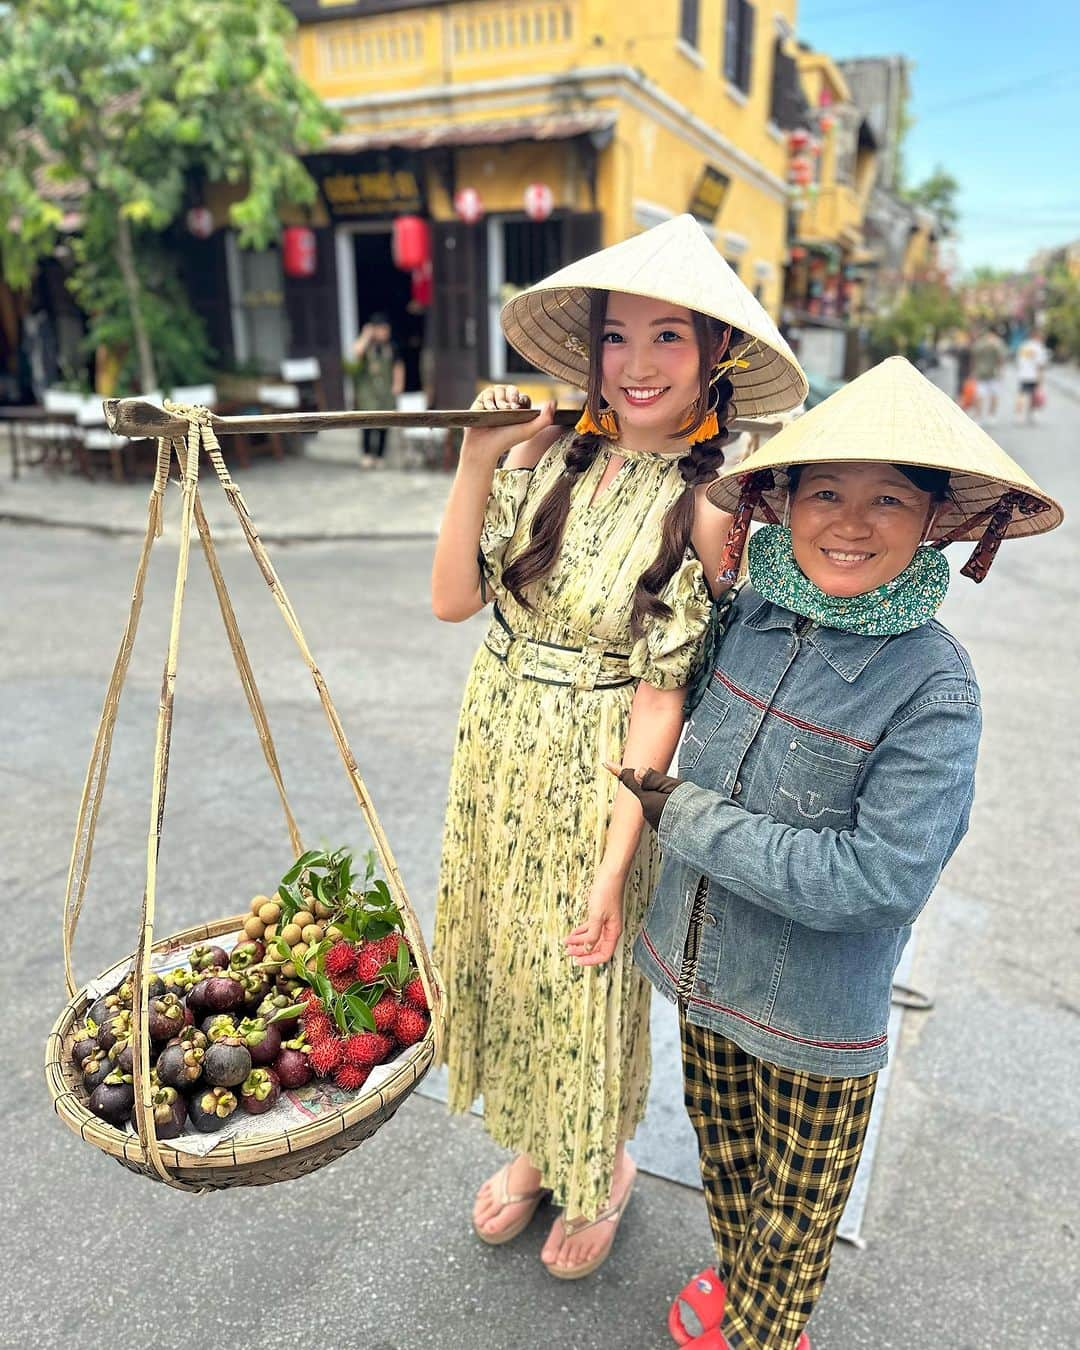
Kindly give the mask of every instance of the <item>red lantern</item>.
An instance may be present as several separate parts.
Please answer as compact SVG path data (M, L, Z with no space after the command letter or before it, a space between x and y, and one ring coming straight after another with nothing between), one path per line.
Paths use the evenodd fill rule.
M286 275L293 278L309 278L315 275L317 268L317 249L314 231L307 227L292 226L285 229L282 236L282 256L283 268Z
M827 135L832 130L836 120L830 115L824 113L819 120L819 126L822 133Z
M472 224L476 223L484 216L484 206L479 193L474 187L464 187L456 192L453 199L454 211L465 223Z
M800 186L804 186L810 183L812 178L812 167L810 161L803 157L799 157L791 160L789 177L792 182Z
M548 219L552 213L554 205L553 194L550 188L543 182L532 182L526 188L524 194L524 205L526 213L531 220L538 222Z
M433 288L433 271L431 259L411 272L411 304L421 308L429 308L432 302Z
M395 266L402 270L413 272L431 260L431 234L429 224L424 218L414 215L403 215L395 218L393 222L392 241L392 257Z
M793 262L803 260L806 256L806 249L801 246L793 246L790 250L790 257Z
M796 151L806 146L809 140L809 132L805 129L800 128L792 131L789 136L789 146L792 151Z

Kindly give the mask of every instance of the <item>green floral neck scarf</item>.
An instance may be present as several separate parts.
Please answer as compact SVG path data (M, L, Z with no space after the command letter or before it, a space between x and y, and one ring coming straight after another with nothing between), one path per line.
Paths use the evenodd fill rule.
M889 636L909 631L931 620L944 600L950 580L950 567L941 550L920 545L908 567L892 580L868 592L851 597L834 597L824 592L806 577L793 558L790 528L776 525L762 526L750 538L748 567L751 584L765 599L827 627L869 636Z

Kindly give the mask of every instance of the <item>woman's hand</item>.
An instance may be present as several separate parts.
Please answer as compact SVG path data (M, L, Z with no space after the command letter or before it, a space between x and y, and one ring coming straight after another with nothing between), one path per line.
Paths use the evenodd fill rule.
M493 464L514 446L533 437L553 424L556 403L552 401L544 405L537 417L529 422L499 427L472 427L465 430L461 452L462 459L482 459ZM472 409L490 411L527 409L532 406L529 397L513 385L496 385L485 388L472 403Z
M624 883L622 879L599 872L594 881L589 896L586 922L575 929L565 938L564 944L574 964L580 966L592 966L605 963L612 958L623 929L623 903Z

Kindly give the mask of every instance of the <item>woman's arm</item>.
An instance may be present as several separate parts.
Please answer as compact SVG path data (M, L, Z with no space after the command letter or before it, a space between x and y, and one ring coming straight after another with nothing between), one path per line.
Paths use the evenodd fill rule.
M405 366L403 361L399 359L394 362L392 373L392 392L395 398L404 392L405 384Z
M707 485L701 485L696 491L694 523L691 534L691 544L702 565L706 583L712 596L717 596L716 584L720 566L721 558L733 517L710 502L705 495Z
M620 784L616 794L608 828L605 849L590 891L587 920L564 940L568 953L577 965L596 965L610 960L622 931L623 896L626 880L638 846L643 823L641 808L634 794ZM661 690L641 680L634 695L623 760L629 764L671 764L682 728L685 687ZM599 764L596 772L604 772Z
M438 535L432 573L432 608L437 618L458 623L478 612L484 606L477 557L486 507L499 459L513 446L511 467L532 467L560 432L551 429L555 404L550 402L531 425L534 434L525 442L520 442L521 430L518 426L495 428L469 428L464 436L457 470ZM529 407L529 400L514 387L498 386L482 392L472 406L476 408L497 409Z

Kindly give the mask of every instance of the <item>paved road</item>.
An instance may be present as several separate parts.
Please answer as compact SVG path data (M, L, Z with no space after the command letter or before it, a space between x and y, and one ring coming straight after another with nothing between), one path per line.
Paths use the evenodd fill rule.
M78 793L131 586L133 539L9 524L0 528L5 595L0 695L0 833L8 863L8 939L0 1054L8 1076L0 1104L10 1155L0 1242L2 1343L48 1350L144 1345L173 1350L199 1345L534 1350L663 1347L667 1299L710 1255L701 1197L676 1184L643 1177L611 1262L581 1287L553 1282L537 1264L543 1222L507 1251L480 1249L466 1216L475 1183L501 1159L474 1119L448 1121L437 1103L414 1097L391 1124L346 1160L290 1186L190 1199L130 1176L67 1132L50 1113L40 1070L43 1039L62 1001L58 910ZM986 728L973 826L922 924L914 982L937 1000L930 1015L907 1016L864 1233L867 1249L840 1248L812 1328L815 1350L1064 1350L1075 1343L1080 1283L1076 1076L1080 1038L1077 968L1075 766L1079 753L1076 711L1078 532L1073 520L1046 540L1006 546L983 588L957 581L944 616L971 651L984 688ZM425 595L431 540L292 544L276 561L333 693L425 924L430 926L442 807L458 694L481 621L450 628L431 619ZM204 574L194 566L185 615L160 900L162 932L229 910L280 873L287 841ZM166 537L154 571L116 745L76 968L88 978L133 944L145 841L152 741L175 547ZM361 826L308 679L248 554L226 543L223 560L304 830L310 840L363 842ZM1075 444L1080 405L1059 397L1036 429L999 428L1002 441L1068 506L1080 497ZM252 469L244 492L262 521L284 508L273 464ZM340 499L369 480L337 469Z

